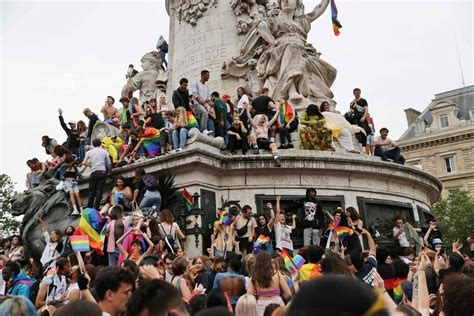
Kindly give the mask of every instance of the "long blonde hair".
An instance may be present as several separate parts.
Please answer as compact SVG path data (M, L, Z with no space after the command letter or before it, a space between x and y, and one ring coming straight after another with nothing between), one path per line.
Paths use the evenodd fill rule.
M245 294L239 298L236 305L235 312L235 316L256 316L258 315L257 308L257 302L255 296L250 294Z
M186 110L184 107L178 107L176 110L176 120L178 125L182 126L186 126L188 123L187 119Z

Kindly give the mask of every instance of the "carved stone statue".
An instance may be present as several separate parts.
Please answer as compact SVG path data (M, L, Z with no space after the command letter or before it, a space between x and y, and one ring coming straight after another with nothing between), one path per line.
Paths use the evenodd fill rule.
M13 199L12 204L12 214L15 216L24 215L22 225L22 237L23 243L27 249L28 254L36 258L40 258L46 242L41 237L41 231L39 228L39 223L36 217L40 218L46 223L48 230L57 229L64 231L66 227L70 225L77 226L78 221L78 217L68 216L70 208L69 200L64 192L55 190L59 182L57 179L51 179L42 183L37 187L16 195Z
M157 98L162 92L166 91L167 76L166 72L161 69L161 59L159 54L157 51L153 51L144 55L141 60L143 70L131 78L129 78L126 84L122 89L121 95L130 98L134 91L140 90L140 104L153 98Z
M334 104L333 95L330 88L336 77L336 69L321 59L320 55L312 45L307 42L307 36L311 27L311 23L321 16L329 4L329 0L324 0L310 12L305 15L302 0L279 0L280 10L278 17L268 16L260 19L249 32L241 47L240 55L223 64L222 78L234 77L249 80L248 75L251 63L257 60L256 71L263 85L257 88L251 87L254 91L264 87L269 88L272 97L276 99L283 97L289 99L291 103L300 108L309 103L319 104L324 100Z
M216 6L217 0L186 0L181 3L176 9L178 14L178 20L186 22L194 26L197 24L197 20L203 16L204 12L208 10L208 7Z

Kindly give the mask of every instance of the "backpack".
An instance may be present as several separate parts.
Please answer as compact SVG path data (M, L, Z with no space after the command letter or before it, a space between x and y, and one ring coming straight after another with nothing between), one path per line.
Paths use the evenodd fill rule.
M164 237L165 245L166 248L173 253L175 253L174 248L175 250L175 241L174 236L171 235L171 230L172 232L173 225L170 226L170 230L168 234L166 232L161 224L159 224L159 226L163 232Z
M168 53L168 44L169 43L165 42L160 46L160 50L165 53Z
M153 175L147 174L142 177L142 179L143 181L147 190L150 191L154 191L158 190L158 184L157 180Z

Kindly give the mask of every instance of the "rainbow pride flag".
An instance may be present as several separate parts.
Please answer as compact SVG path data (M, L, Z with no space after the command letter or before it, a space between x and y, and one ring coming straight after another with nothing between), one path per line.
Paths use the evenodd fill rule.
M74 235L69 237L69 238L73 252L86 252L90 251L90 248L89 239L87 235Z
M398 304L402 301L403 297L403 291L402 286L401 288L402 283L406 281L406 279L396 278L393 283L393 297L396 304Z
M265 236L261 234L255 241L253 247L254 250L261 248L262 246L270 241L270 237L269 236Z
M296 255L292 258L286 251L284 248L282 251L282 256L284 260L285 266L289 272L293 275L297 273L305 263L305 261L302 256L298 255Z
M149 157L155 157L160 155L160 134L159 130L152 127L146 127L141 137L142 142L147 152Z
M218 214L219 214L219 220L222 224L227 226L231 224L232 222L231 218L230 217L227 212L220 210Z
M344 238L349 236L353 234L354 232L353 230L347 227L343 226L337 226L335 229L336 232L338 237L341 239L345 239Z
M99 255L103 255L103 249L106 229L106 225L101 226L101 216L98 211L92 208L86 208L82 213L79 223L73 235L84 235L88 236L90 247L91 248L96 251Z
M186 130L187 128L188 130L194 127L197 128L199 128L199 124L197 120L193 114L191 113L193 112L186 112L186 121L188 122L186 126Z
M193 199L191 194L184 188L182 192L184 203L184 207L187 213L191 212L193 204Z
M110 194L109 203L112 205L122 205L122 207L125 203L125 197L123 193L116 193L118 192Z
M48 271L46 275L43 279L45 283L45 285L49 285L48 286L52 284L54 275L57 273L57 268L53 268Z
M280 107L280 115L279 113L280 118L280 122L283 124L288 123L290 119L291 119L293 115L293 111L292 110L291 105L290 105L286 103L282 103Z
M331 0L331 17L333 29L333 31L336 36L340 35L340 33L339 29L343 27L342 26L340 22L339 22L337 18L338 12L335 2L335 0Z

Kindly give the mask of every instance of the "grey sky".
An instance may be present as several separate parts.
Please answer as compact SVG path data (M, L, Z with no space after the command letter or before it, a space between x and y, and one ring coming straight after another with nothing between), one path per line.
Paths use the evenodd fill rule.
M153 49L160 34L168 36L168 20L163 1L135 2L3 2L1 4L1 140L0 173L8 173L18 183L17 189L23 189L27 170L26 160L36 157L42 160L48 159L41 145L41 135L48 135L63 143L66 137L57 120L57 108L63 108L65 120L84 120L82 109L89 105L97 114L107 95L113 95L118 99L128 63L132 63L140 70L140 57ZM421 110L428 105L434 94L462 86L454 37L456 33L466 85L472 84L473 61L473 5L471 1L350 1L336 0L342 25L341 34L338 38L332 34L329 8L312 26L309 39L322 54L323 58L337 68L338 75L332 89L340 111L345 111L352 97L352 89L359 86L367 101L377 129L383 126L389 127L393 138L399 137L406 127L403 109L409 107ZM317 1L304 1L307 10L311 10Z

